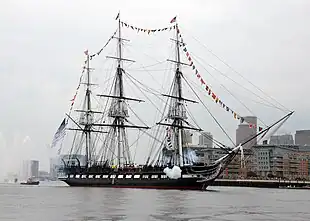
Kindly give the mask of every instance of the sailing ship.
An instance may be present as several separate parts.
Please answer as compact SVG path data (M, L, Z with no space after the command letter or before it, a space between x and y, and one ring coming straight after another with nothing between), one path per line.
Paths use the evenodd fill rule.
M152 137L153 141L158 144L158 148L153 157L149 156L143 165L136 165L129 149L127 129L133 128L148 134L150 127L145 125L140 126L131 123L128 111L128 102L142 102L142 100L125 96L125 86L123 76L125 72L122 62L131 61L123 57L123 48L122 28L124 24L117 15L118 29L113 38L117 40L117 56L108 58L116 60L117 66L112 87L112 94L97 95L109 102L110 106L108 110L98 111L93 110L91 97L92 91L90 60L92 56L86 51L87 58L85 68L86 88L82 110L76 110L80 115L79 120L76 120L68 113L54 136L54 147L56 142L64 137L65 131L69 130L75 133L74 138L75 145L73 144L68 158L62 160L62 175L58 178L71 186L104 187L128 188L182 189L187 190L205 190L214 180L220 176L228 165L242 149L242 146L263 135L276 125L286 120L293 112L289 113L279 120L262 130L239 145L229 147L225 145L218 146L225 151L225 155L208 165L199 163L189 157L191 149L183 147L185 130L190 130L202 133L202 129L189 123L185 103L199 103L185 97L183 89L184 79L182 69L183 65L191 66L191 64L181 62L180 49L185 44L180 36L177 24L173 26L176 34L173 40L176 52L174 60L167 60L175 64L174 76L169 94L162 94L167 100L167 108L162 119L155 124L165 131L161 138ZM95 141L99 143L98 136L103 136L99 153L95 153ZM107 116L106 120L94 121L95 114ZM76 157L82 149L86 160ZM75 126L68 129L68 122ZM78 148L74 150L76 144L80 144ZM79 136L80 141L76 141Z

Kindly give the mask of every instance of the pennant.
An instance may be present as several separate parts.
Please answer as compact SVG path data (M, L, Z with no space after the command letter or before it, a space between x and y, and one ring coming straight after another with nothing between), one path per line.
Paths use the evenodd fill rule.
M212 98L215 99L216 97L215 93L213 91L212 96Z
M119 18L120 12L119 12L116 17L115 20L117 20Z
M171 19L170 23L172 23L176 22L176 17L178 16L176 16L172 19Z
M74 101L76 97L76 93L73 98L74 99L69 100L71 101Z
M83 54L88 55L88 49L83 52L85 53Z

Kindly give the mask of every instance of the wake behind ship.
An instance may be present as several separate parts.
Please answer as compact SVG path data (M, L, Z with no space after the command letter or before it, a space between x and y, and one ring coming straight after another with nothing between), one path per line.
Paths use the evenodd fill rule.
M189 112L187 104L199 102L184 97L184 86L188 87L213 118L219 127L223 128L214 117L190 84L183 72L183 66L187 66L194 71L208 95L212 96L216 103L220 102L222 107L228 108L215 94L202 78L200 73L195 66L185 44L175 17L171 21L171 27L159 29L144 29L129 25L121 20L118 13L118 29L99 52L95 54L90 54L85 50L86 61L75 96L72 100L70 111L62 122L54 137L52 147L56 146L59 140L63 141L69 130L73 132L70 143L68 159L62 159L62 175L58 178L71 186L87 186L125 188L145 188L168 189L205 190L209 184L221 175L227 166L239 152L243 153L242 146L262 135L263 136L274 126L286 120L291 116L292 112L286 115L278 121L264 129L260 127L258 133L237 146L229 147L218 141L215 142L217 146L226 152L224 156L209 165L198 164L193 156L193 150L186 145L185 132L190 131L202 134L207 140L211 138L200 132L203 131ZM139 84L138 88L149 88L129 74L124 67L124 62L134 62L131 60L123 57L124 52L123 48L124 42L129 41L122 37L122 27L146 33L162 32L171 30L175 32L173 41L175 45L175 60L167 60L175 65L172 79L168 92L161 94L161 100L165 100L164 110L160 111L161 116L155 126L149 127L144 122L142 126L131 122L129 115L129 110L142 122L141 118L135 114L129 102L143 102L143 100L125 96L125 91L124 76ZM117 41L117 56L106 56L116 61L116 68L109 94L98 94L97 97L105 100L106 104L97 110L93 109L93 92L92 88L95 84L91 83L91 74L90 61L95 57L99 56L112 39ZM144 165L137 166L130 147L127 129L136 129L140 132L150 137L150 152ZM71 114L81 84L85 85L86 89L82 101L82 108L74 111L80 114L76 119ZM85 165L77 158L75 154L81 154L85 156ZM181 52L185 53L189 63L181 62ZM243 117L232 111L235 118L243 121ZM140 90L143 95L144 91Z

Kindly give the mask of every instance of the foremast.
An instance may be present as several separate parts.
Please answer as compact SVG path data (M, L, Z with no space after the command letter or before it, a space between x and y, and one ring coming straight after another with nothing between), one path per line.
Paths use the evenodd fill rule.
M92 138L91 134L94 133L105 133L104 131L95 129L94 128L93 120L93 116L95 113L102 114L102 112L94 111L92 110L91 93L92 95L91 86L93 85L91 82L90 72L93 70L90 66L90 55L88 54L88 50L87 50L83 53L85 53L87 57L86 61L86 65L84 68L86 71L86 77L85 82L81 83L85 85L86 85L86 90L82 110L74 110L77 112L81 112L81 114L78 122L75 121L71 116L67 115L70 120L78 127L76 128L68 128L68 130L79 131L81 131L84 135L85 133L85 164L86 168L88 168L93 160L92 158L92 154L94 149L92 146ZM72 154L72 150L71 149L70 155ZM74 144L72 147L73 148Z

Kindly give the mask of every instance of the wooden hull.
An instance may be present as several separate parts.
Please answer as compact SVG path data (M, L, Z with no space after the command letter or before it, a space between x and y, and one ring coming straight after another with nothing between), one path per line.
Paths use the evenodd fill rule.
M67 177L59 178L62 181L66 183L70 186L91 187L102 187L125 188L130 188L153 189L166 189L189 190L205 190L214 179L206 181L201 178L197 177L189 176L183 177L176 179L171 179L162 174L162 178L160 175L150 175L146 179L145 174L140 176L140 175L131 176L119 174L120 175L89 175L91 176L83 175L68 175Z
M206 190L207 186L213 181L200 182L196 182L202 179L196 178L187 178L171 179L167 178L163 179L158 178L150 179L130 179L122 178L124 179L112 178L59 178L70 186L91 187L101 187L124 188L132 188L155 189L166 189L189 190Z

